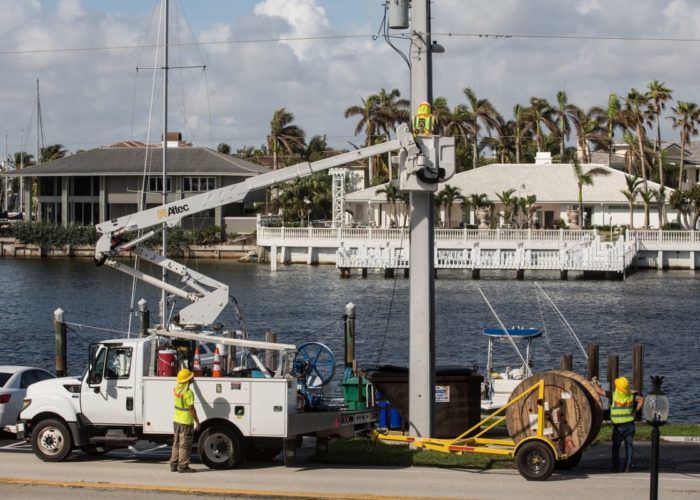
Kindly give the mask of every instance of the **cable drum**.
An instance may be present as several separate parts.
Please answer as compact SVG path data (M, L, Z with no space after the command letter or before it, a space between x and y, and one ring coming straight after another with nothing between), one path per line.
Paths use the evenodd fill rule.
M586 388L585 379L572 372L558 371L550 371L529 377L516 387L510 397L511 401L529 389L540 380L544 380L545 385L544 396L544 418L543 435L553 441L561 453L565 453L570 457L580 454L599 432L602 421L602 409L599 398L594 398L592 386ZM528 437L537 435L537 409L538 391L534 390L506 410L506 418L509 435L517 443Z

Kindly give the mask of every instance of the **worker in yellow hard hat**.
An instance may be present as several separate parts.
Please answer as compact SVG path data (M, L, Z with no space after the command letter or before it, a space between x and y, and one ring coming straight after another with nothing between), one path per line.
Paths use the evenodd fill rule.
M626 457L624 472L631 472L633 465L633 443L635 432L635 413L642 409L644 399L640 394L632 390L628 379L624 376L614 379L614 391L604 391L600 386L596 386L597 392L610 400L610 419L613 425L612 442L612 472L620 472L620 447L623 441L625 445Z
M170 472L188 473L197 471L189 467L191 450L195 431L199 428L199 420L194 405L194 395L191 386L194 376L193 372L187 369L181 369L178 373L174 392L174 437L170 461Z
M413 131L415 135L428 136L433 134L436 120L434 115L432 113L432 109L430 103L424 102L419 105L413 121Z

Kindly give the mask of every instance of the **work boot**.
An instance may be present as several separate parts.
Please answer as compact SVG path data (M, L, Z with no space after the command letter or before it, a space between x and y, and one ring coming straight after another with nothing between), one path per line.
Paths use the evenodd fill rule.
M628 463L625 467L624 471L625 473L629 473L632 472L632 466L629 464Z
M179 473L193 473L197 472L196 470L189 467L185 467L178 470Z
M179 469L175 466L171 466L170 469L171 472L177 472L178 470Z

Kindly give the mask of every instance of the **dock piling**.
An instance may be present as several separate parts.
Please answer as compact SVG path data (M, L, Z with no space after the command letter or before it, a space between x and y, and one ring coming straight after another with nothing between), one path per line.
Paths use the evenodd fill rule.
M60 307L54 311L54 326L56 350L56 377L62 377L67 376L67 363L66 326L64 319L64 312Z
M633 357L632 361L633 379L633 387L637 392L643 393L643 389L644 371L643 367L644 355L644 345L636 342L633 346Z
M560 368L561 370L565 370L572 371L573 365L573 356L570 352L566 354L562 354L560 360Z
M588 371L588 379L591 380L595 377L595 378L599 378L599 345L596 343L590 343L587 347L588 361L587 365Z
M613 390L614 386L614 381L619 375L619 356L616 354L608 354L607 376L607 380L610 385L610 390Z

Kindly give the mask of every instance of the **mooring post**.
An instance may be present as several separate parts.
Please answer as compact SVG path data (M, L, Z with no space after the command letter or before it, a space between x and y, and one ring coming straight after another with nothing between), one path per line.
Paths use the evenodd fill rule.
M345 326L345 366L346 372L349 368L352 369L355 358L355 307L354 303L351 302L346 305L346 311L344 316Z
M591 380L595 377L595 378L599 378L599 345L596 343L591 343L587 345L588 363L588 379Z
M139 321L139 336L143 338L149 336L148 330L150 326L150 314L148 308L148 301L142 298L138 303Z
M616 354L608 354L607 376L607 380L610 385L610 390L612 391L614 387L614 381L619 375L619 356Z
M632 361L633 379L633 387L637 392L643 393L644 367L643 368L644 352L644 345L636 342L633 346L633 357Z
M570 352L566 354L562 354L560 360L560 366L561 370L566 370L571 371L573 366L573 356Z
M66 334L66 325L64 322L64 312L60 307L54 311L54 326L56 350L56 377L62 377L67 376L67 357Z
M277 352L271 349L267 349L265 353L265 364L268 369L275 370L277 365ZM277 343L277 334L273 332L269 331L265 333L265 341L269 343Z

